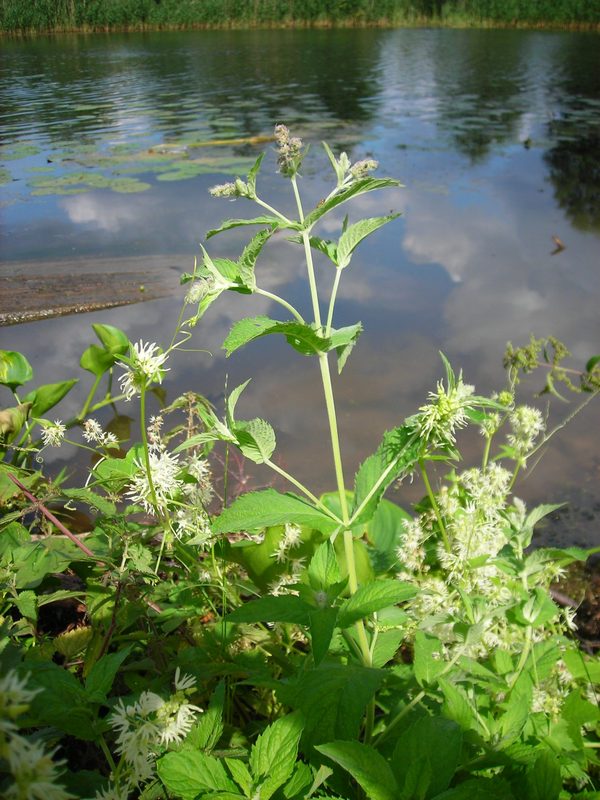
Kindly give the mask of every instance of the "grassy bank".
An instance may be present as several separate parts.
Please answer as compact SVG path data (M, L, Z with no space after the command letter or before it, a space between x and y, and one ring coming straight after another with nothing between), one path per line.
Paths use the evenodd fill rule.
M212 27L390 25L439 24L461 26L484 26L488 25L547 27L558 26L600 28L600 5L586 0L445 0L308 0L0 0L0 32L13 33L77 30L86 31L122 29L144 29Z

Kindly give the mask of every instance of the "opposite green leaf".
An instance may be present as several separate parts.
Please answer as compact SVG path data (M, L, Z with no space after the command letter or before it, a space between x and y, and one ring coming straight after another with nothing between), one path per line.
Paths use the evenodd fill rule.
M291 493L281 494L271 488L263 491L244 494L239 497L212 522L212 529L214 534L251 530L284 523L307 524L325 533L332 532L338 524L328 516Z
M410 584L390 579L382 579L360 587L342 606L339 611L338 624L341 628L345 628L373 613L387 607L404 601L413 597L417 592L414 586Z
M374 748L356 741L336 741L315 747L319 752L333 760L352 775L362 788L369 800L397 800L400 796L399 789L392 770L381 754L377 752Z

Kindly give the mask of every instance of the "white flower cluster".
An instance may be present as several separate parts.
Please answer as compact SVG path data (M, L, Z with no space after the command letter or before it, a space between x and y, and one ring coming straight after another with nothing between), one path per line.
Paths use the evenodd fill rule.
M88 418L83 424L83 437L87 442L97 444L106 447L115 446L119 444L117 438L114 433L104 431L98 421L92 418Z
M151 418L147 431L150 471L149 477L145 460L139 458L135 459L136 471L131 477L126 495L133 503L142 505L147 514L152 514L161 510L173 520L173 533L178 539L186 540L189 544L204 545L208 543L212 535L207 509L213 497L212 474L207 460L194 453L189 454L187 461L181 461L179 456L168 451L160 436L162 418L157 416Z
M275 125L274 134L278 147L278 164L279 170L284 176L292 177L298 172L303 158L302 147L302 140L297 137L292 137L288 128L282 124Z
M463 383L462 378L459 376L455 386L446 389L441 381L437 383L437 392L430 392L430 402L419 409L420 413L411 418L410 421L415 424L421 436L435 446L455 443L455 430L466 426L468 419L466 411L471 405L470 400L475 387Z
M252 199L254 195L247 183L246 183L239 178L236 178L234 182L229 182L222 184L217 184L209 189L209 193L214 197L224 197L228 198L245 197Z
M127 369L119 379L120 387L127 401L140 394L151 383L162 383L165 371L164 365L168 357L168 353L162 353L156 343L145 343L141 340L130 346L129 358L125 364Z
M110 725L116 733L116 745L128 768L126 782L132 788L149 780L154 774L155 757L163 749L174 743L181 743L190 731L201 708L188 702L186 696L194 689L195 679L188 675L181 676L178 667L174 679L175 693L166 700L154 692L144 690L137 700L126 705L120 700L108 721Z
M286 523L284 527L284 531L275 551L272 553L272 557L276 559L277 563L284 563L289 557L289 551L300 546L302 542L301 537L302 532L300 527L294 524Z
M38 690L28 690L26 679L20 678L14 670L9 670L0 680L0 760L4 760L12 780L4 786L3 799L8 800L70 800L73 796L57 783L60 776L60 766L65 762L57 762L53 760L54 751L46 751L43 741L33 741L20 735L15 720L27 711Z
M523 461L532 450L538 437L545 429L545 425L543 417L539 410L529 406L523 405L516 408L509 416L509 420L512 431L507 438L510 445L515 451L517 457Z
M298 594L295 590L289 588L297 583L305 565L305 559L301 557L294 557L291 552L302 545L302 530L298 525L286 523L282 536L275 550L271 555L280 564L286 564L286 572L278 576L269 587L270 594L277 596L283 594Z
M41 432L41 438L44 447L50 446L55 447L60 447L64 439L66 431L66 426L59 420L55 420L55 423L46 422Z

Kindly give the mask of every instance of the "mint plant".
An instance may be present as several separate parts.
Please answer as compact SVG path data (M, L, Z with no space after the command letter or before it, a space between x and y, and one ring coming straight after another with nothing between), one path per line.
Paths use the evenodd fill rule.
M77 379L21 393L35 375L25 355L0 351L0 382L11 394L11 406L0 413L3 461L0 467L0 662L7 677L0 681L0 787L7 797L45 797L281 800L316 798L403 800L561 800L597 797L600 665L577 646L573 608L556 605L551 590L570 565L589 557L582 549L531 548L535 526L560 506L547 504L531 510L514 494L520 475L563 422L548 431L544 413L515 399L520 375L542 366L547 393L557 393L557 384L586 393L585 406L599 390L600 356L590 357L582 373L564 365L565 346L553 339L506 350L507 386L491 397L479 396L442 354L443 377L417 412L388 432L348 484L337 422L332 363L342 372L362 332L361 322L336 328L336 304L340 283L357 247L397 214L341 223L337 240L321 239L317 226L359 195L400 185L393 179L373 177L374 160L352 161L324 146L335 177L332 190L314 209L305 212L298 180L307 149L280 124L275 129L279 173L289 182L297 213L292 219L259 196L260 156L246 177L211 189L215 197L242 198L259 206L259 216L225 220L207 239L239 227L259 227L238 258L217 258L204 247L192 273L183 277L187 295L170 343L132 342L114 326L93 326L99 341L83 352L80 365L93 379L80 412L71 420L56 419L53 411ZM246 382L228 392L222 415L199 394L189 392L151 416L147 405L169 373L169 360L192 339L194 328L221 294L260 294L282 309L278 319L262 315L236 321L222 345L228 355L268 335L282 335L296 356L315 359L329 428L333 492L307 486L275 461L276 433L266 419L240 419ZM287 236L304 262L312 318L307 320L289 300L260 286L260 258L274 236ZM66 440L90 452L90 469L84 486L69 487L70 475L49 479L35 460ZM234 451L248 462L266 465L290 491L271 487L232 495L229 480ZM124 439L92 416L107 405L139 402L140 441L123 450ZM391 486L412 477L423 482L423 498L408 511L384 496ZM471 424L483 434L480 463L461 467L460 433ZM82 534L71 530L70 515L85 508L90 525ZM326 257L330 275L317 274L314 253ZM217 469L223 471L223 490L217 491ZM55 627L60 608L68 621Z

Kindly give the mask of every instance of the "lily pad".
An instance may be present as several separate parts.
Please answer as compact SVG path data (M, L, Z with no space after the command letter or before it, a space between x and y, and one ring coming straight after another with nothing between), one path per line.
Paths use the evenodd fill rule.
M4 160L15 160L24 158L39 154L41 149L35 145L27 143L20 143L0 148L0 157Z
M150 184L138 180L134 178L120 177L115 178L95 173L76 172L58 177L42 177L31 180L30 185L35 189L30 193L34 196L76 194L96 189L108 189L120 193L132 193L144 191L150 188Z
M0 168L0 185L4 185L11 182L12 181L12 177L9 171L5 169Z

